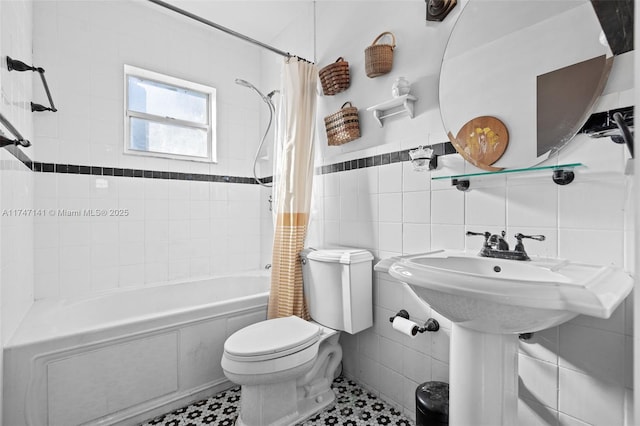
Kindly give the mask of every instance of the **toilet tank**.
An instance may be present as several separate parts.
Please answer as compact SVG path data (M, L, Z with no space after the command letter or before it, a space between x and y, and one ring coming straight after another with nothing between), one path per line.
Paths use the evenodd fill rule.
M345 331L351 334L357 333L372 326L373 322L372 277L372 265L373 255L366 250L353 248L320 249L319 250L305 249L300 254L302 262L304 293L306 302L311 318L317 322L332 329Z

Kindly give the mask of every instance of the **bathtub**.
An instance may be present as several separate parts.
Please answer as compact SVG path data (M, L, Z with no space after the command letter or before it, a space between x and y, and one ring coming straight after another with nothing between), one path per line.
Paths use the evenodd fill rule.
M86 424L133 424L213 394L231 386L220 366L224 341L230 334L247 325L266 319L269 282L269 273L258 271L175 284L114 291L94 296L36 301L4 348L3 399L3 424L14 426L23 425L38 426L42 425L63 426Z

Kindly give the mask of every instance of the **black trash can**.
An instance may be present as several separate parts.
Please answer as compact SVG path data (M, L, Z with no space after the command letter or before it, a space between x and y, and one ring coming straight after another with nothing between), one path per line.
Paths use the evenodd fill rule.
M416 388L416 426L437 426L448 425L449 401L449 386L446 382L432 381L423 383Z

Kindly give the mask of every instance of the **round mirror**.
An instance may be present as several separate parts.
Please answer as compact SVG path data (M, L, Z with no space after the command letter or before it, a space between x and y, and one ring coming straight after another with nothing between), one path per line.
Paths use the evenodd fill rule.
M476 166L486 170L528 167L540 163L553 155L575 136L589 116L593 105L602 91L612 65L613 56L592 5L589 0L526 1L489 0L469 0L455 25L446 48L441 70L439 94L442 119L450 140L463 157ZM501 135L482 120L487 118L496 120L507 129ZM482 145L488 139L480 140L479 135L495 135L495 143ZM502 150L498 155L487 155L487 150Z

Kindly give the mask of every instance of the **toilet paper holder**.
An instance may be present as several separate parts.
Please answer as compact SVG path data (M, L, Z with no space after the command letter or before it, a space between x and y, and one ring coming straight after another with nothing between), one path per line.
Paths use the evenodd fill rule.
M416 325L412 331L413 336L418 333L423 333L427 331L431 332L435 332L439 330L440 326L437 320L433 318L429 318L425 323L424 326L420 326ZM392 324L396 317L401 317L407 320L410 320L410 316L407 310L402 309L393 316L388 319Z

